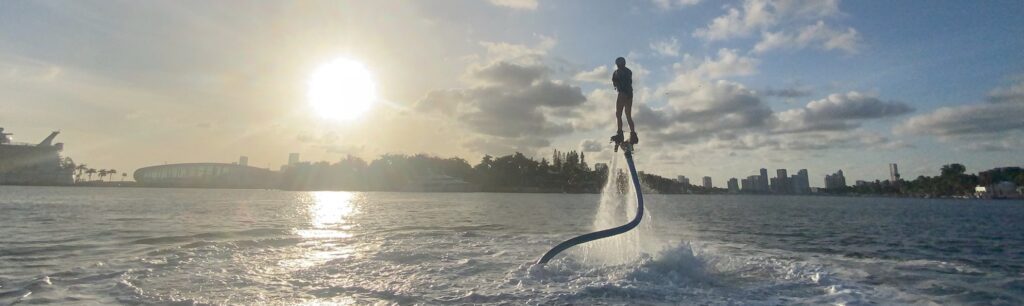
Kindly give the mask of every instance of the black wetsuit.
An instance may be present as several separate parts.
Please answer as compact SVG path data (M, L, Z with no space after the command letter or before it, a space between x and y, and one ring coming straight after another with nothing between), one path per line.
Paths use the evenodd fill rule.
M624 67L618 69L613 73L612 80L614 86L620 94L625 94L631 97L633 93L632 82L632 73L630 69Z

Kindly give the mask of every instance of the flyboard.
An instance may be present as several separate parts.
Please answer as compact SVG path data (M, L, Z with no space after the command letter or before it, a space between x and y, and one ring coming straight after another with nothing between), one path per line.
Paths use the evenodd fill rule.
M637 200L637 205L636 216L628 223L617 227L589 233L572 238L557 245L543 255L536 263L541 265L545 264L561 252L573 246L596 240L613 236L627 232L637 226L641 221L644 211L644 203L639 180L632 156L633 150L634 141L615 141L615 151L617 152L619 148L622 148L630 173Z

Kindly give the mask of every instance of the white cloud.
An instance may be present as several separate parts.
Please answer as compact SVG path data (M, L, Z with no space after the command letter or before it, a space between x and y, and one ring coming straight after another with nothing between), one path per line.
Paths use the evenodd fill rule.
M539 4L537 0L489 0L490 3L494 5L499 6L515 9L528 10L536 10Z
M610 82L611 74L610 70L608 66L599 66L591 70L579 72L573 78L578 81L598 83L605 83Z
M651 0L659 9L666 10L682 8L692 6L700 3L703 0Z
M683 83L695 84L695 81L702 79L717 79L738 76L748 76L758 73L757 67L761 61L755 58L739 55L737 50L723 48L718 50L716 58L706 57L702 60L698 60L689 54L685 54L680 62L673 64L673 68L677 73L676 77L671 83L675 84L676 89L684 89L692 86L682 86Z
M809 46L816 46L826 50L840 50L849 53L856 53L860 44L860 36L856 29L850 28L843 30L825 26L822 19L840 16L839 0L745 0L741 7L727 7L726 14L716 17L705 27L696 29L692 35L710 42L746 37L761 31L762 39L753 49L759 53L775 49L800 49ZM814 24L803 24L810 20L819 20Z
M746 0L740 9L733 7L729 8L726 14L715 18L704 28L699 28L692 33L694 37L702 38L709 41L724 40L737 37L741 37L749 35L752 31L770 26L776 24L776 14L770 11L770 3L764 0Z
M680 46L679 40L674 37L650 43L650 48L658 54L663 56L667 56L674 57L679 56Z
M834 130L849 130L859 127L862 121L897 116L912 112L913 108L905 103L894 101L884 101L873 95L852 91L844 94L831 94L827 98L809 102L805 107L777 113L778 125L774 131L784 133L812 132Z
M960 106L943 107L928 113L912 117L903 124L894 128L895 133L937 136L940 141L958 144L960 149L989 151L1005 149L1024 142L1024 106L1024 95L1019 94L1024 82L1005 88L998 88L989 92L988 103L979 103Z
M861 39L859 34L854 28L848 28L844 30L835 29L828 26L822 21L819 21L815 24L809 25L801 29L796 33L791 33L783 31L775 32L763 32L761 41L756 44L753 50L757 53L763 53L771 50L780 49L801 49L811 46L816 46L825 50L839 50L848 53L855 53L860 49Z
M557 43L556 39L548 36L538 35L539 41L535 46L529 46L521 44L515 44L504 42L479 42L486 50L486 54L489 61L514 61L520 63L525 62L532 63L536 63L539 58L545 56Z

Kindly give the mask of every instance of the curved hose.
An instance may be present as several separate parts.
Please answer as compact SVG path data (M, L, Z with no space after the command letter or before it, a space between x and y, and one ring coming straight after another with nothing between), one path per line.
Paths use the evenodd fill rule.
M576 245L624 233L636 227L641 221L644 211L643 197L637 173L632 157L631 149L624 149L624 153L630 172L637 199L637 212L633 220L626 224L616 227L586 234L578 236L560 243L544 254L537 262L537 264L545 264L555 256L566 249Z

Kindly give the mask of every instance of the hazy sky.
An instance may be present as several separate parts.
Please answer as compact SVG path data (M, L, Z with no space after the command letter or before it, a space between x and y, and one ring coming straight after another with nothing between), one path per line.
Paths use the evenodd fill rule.
M586 151L590 164L609 160L607 139L614 131L614 91L609 81L615 57L625 56L633 70L636 93L634 111L639 131L638 168L664 176L712 176L716 185L724 185L726 178L753 175L761 168L809 169L813 186L821 186L823 175L842 169L849 180L887 178L887 163L898 162L905 178L936 174L943 163L962 162L970 172L1024 163L1024 1L704 1L698 0L598 1L493 0L489 1L0 1L0 125L15 133L15 141L38 142L52 130L61 130L66 154L93 167L131 171L142 166L183 162L233 162L241 155L249 156L251 165L277 169L292 151L301 153L304 160L336 160L349 153L370 159L387 152L462 156L475 165L483 154L504 155L518 150L537 158L549 156L552 149ZM340 56L364 63L376 79L380 100L371 112L352 122L326 121L312 111L306 100L306 83L313 69Z

